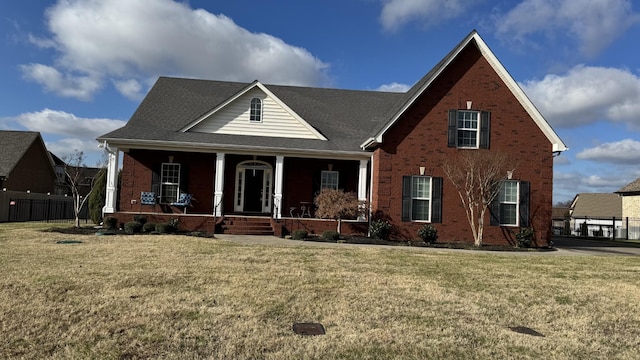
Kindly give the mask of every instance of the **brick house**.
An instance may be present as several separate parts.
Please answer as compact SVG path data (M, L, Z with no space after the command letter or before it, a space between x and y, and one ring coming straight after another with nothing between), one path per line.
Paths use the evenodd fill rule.
M394 93L270 85L160 77L125 126L97 139L111 152L104 214L112 214L122 222L144 212L153 222L178 216L183 227L210 230L218 223L218 231L239 232L238 225L251 221L267 221L271 232L279 235L303 228L316 233L336 227L334 222L313 218L312 202L316 193L326 187L355 192L360 200L370 202L370 216L343 224L343 232L366 233L371 217L380 217L391 221L396 239L414 239L418 229L426 223L434 224L442 241L474 241L457 192L442 170L444 160L461 150L508 152L524 160L505 183L501 206L511 209L508 216L495 212L485 228L485 243L504 243L512 241L513 232L524 226L535 228L538 245L547 244L551 231L553 156L568 149L474 30L406 93ZM186 211L171 205L181 193L193 194L193 201ZM120 152L124 155L120 190L116 182ZM141 197L151 192L155 201L141 203Z
M0 131L0 189L7 191L13 191L39 193L53 193L56 182L56 176L54 169L52 160L41 136L39 132L23 131Z

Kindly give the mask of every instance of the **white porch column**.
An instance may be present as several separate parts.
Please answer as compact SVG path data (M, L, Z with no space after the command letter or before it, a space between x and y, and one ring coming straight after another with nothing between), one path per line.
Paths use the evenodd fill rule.
M368 160L360 160L359 170L358 177L358 187L357 192L358 200L362 202L367 202L367 168ZM366 215L360 215L358 220L362 221L366 220Z
M107 178L106 189L105 204L102 210L103 216L104 218L104 214L111 214L115 213L116 209L117 199L117 182L118 174L119 152L117 148L109 148L106 142L104 146L108 153Z
M284 156L276 156L275 178L274 183L274 196L273 201L274 211L273 218L280 219L282 215L283 179Z
M214 216L222 216L223 213L222 208L224 181L225 157L225 153L217 153L216 156L215 179L214 182Z

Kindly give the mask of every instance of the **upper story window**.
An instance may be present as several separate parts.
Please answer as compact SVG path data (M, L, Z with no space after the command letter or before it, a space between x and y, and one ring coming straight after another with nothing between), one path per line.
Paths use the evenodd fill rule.
M490 113L483 111L461 110L449 110L448 119L448 146L451 147L476 149L478 148L489 149L490 122Z
M333 189L337 190L339 185L339 173L336 171L322 171L321 174L321 189L330 188L328 189Z
M262 122L262 100L258 98L253 98L251 99L250 110L250 122Z
M458 147L473 148L477 148L479 131L478 130L478 112L474 111L457 111L457 143Z

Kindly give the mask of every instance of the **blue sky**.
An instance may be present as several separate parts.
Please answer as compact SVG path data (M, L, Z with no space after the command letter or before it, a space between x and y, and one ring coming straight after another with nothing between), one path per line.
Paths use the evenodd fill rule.
M640 3L622 0L446 0L384 0L268 1L75 0L43 1L4 1L0 3L0 129L41 131L49 149L62 158L77 149L88 154L87 164L92 165L101 157L95 138L124 124L159 75L251 82L256 79L264 83L374 90L404 91L425 74L474 28L480 35L570 148L554 161L554 202L569 200L578 192L613 192L640 176Z

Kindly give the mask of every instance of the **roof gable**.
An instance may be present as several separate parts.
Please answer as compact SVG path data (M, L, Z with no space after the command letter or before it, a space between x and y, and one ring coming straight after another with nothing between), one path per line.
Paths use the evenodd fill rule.
M0 131L0 154L3 154L0 157L0 177L8 177L15 167L21 160L24 155L38 139L42 142L39 133L26 131Z
M484 58L491 66L518 101L551 143L553 152L564 151L568 149L566 146L526 95L475 30L464 39L444 58L428 73L409 90L406 95L405 101L398 104L389 115L389 121L384 124L376 131L375 135L361 144L362 149L382 143L385 134L417 100L421 96L428 90L431 85L448 67L460 54L463 50L469 46L476 46Z
M199 118L180 131L187 132L198 132L218 134L241 135L288 138L327 140L325 137L275 95L264 85L256 81ZM255 98L261 99L262 122L253 122L249 120L251 100Z

